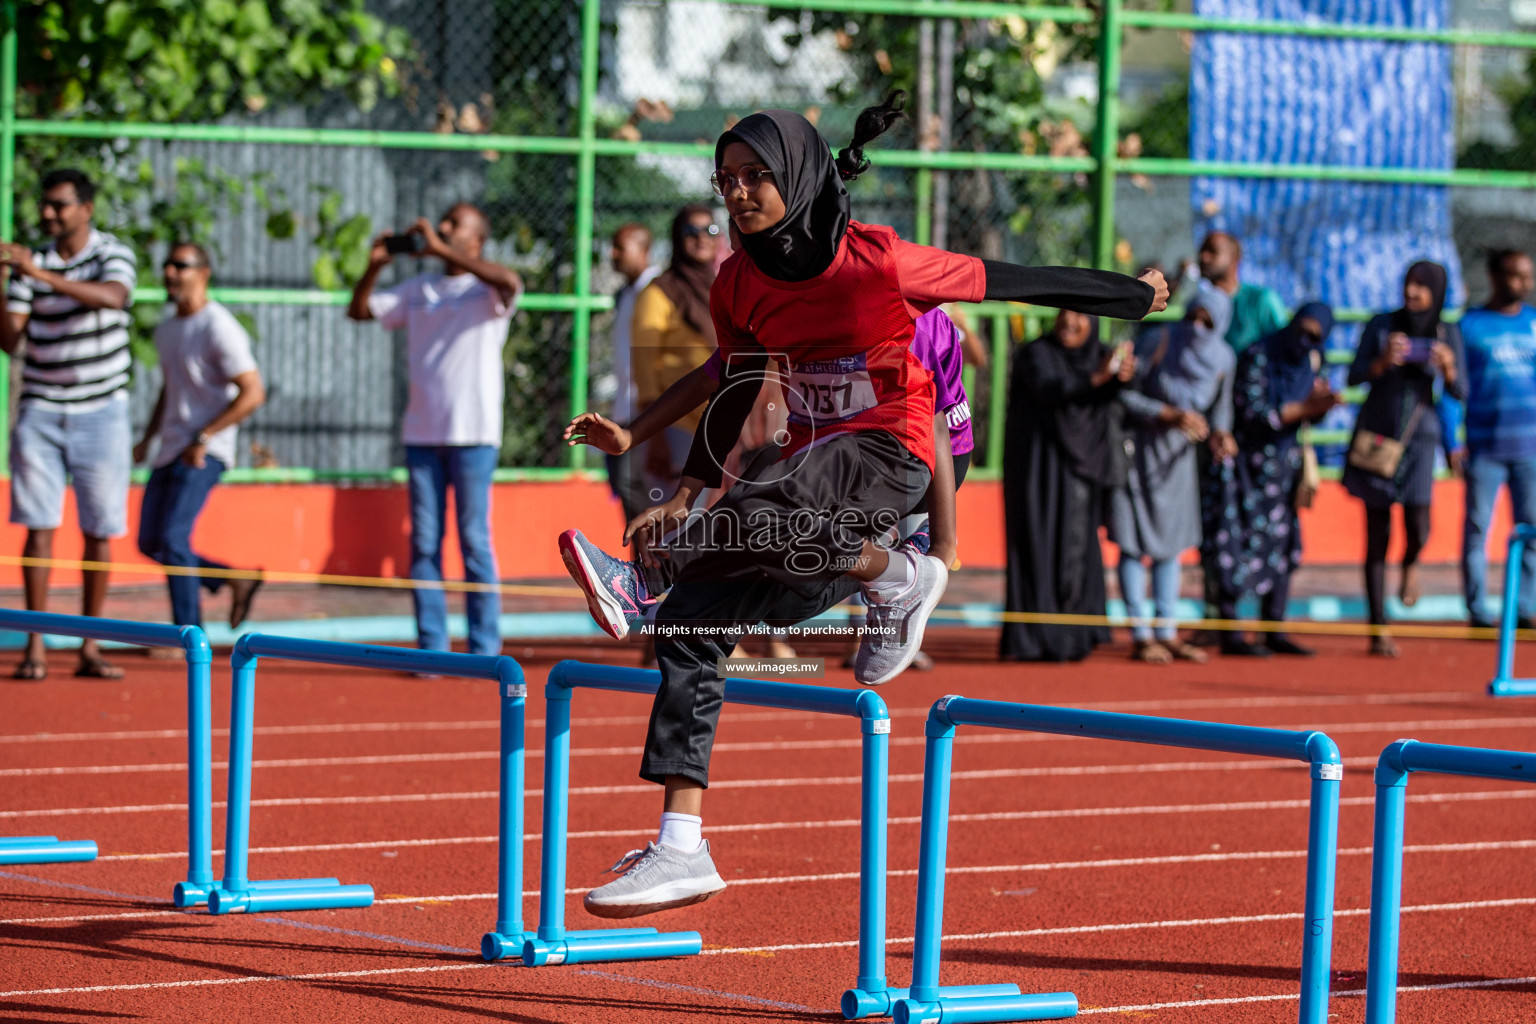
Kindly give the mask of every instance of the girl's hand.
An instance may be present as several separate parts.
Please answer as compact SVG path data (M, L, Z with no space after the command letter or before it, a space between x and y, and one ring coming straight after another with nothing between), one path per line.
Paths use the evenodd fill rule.
M568 445L573 447L579 444L588 444L610 455L622 455L630 449L632 441L630 432L602 415L594 413L585 413L574 418L564 429L563 437Z
M1209 426L1204 416L1196 412L1186 410L1181 412L1178 427L1191 442L1197 442L1204 441L1210 434Z
M1233 434L1222 431L1211 433L1208 443L1213 457L1218 462L1224 463L1236 457L1238 453L1238 446Z
M686 519L690 504L688 496L679 491L667 501L647 509L630 521L625 530L623 541L626 545L634 544L637 560L647 567L658 568L660 556L652 549L661 542L662 538Z
M1454 381L1456 374L1454 351L1446 343L1436 341L1431 347L1430 358L1431 363L1447 381Z
M1155 269L1148 269L1139 275L1138 280L1151 285L1154 290L1154 299L1148 313L1160 312L1167 308L1169 296L1169 287L1162 273Z

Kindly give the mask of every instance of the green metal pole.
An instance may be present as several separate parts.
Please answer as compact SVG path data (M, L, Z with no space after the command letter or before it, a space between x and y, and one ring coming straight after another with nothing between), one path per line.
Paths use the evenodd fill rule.
M931 245L932 229L932 207L933 171L925 168L917 170L915 177L915 240L918 245Z
M986 467L989 472L997 473L1001 472L1007 398L1006 394L1009 363L1008 316L994 316L992 321L990 384L986 451Z
M15 124L17 85L17 37L15 0L5 0L0 7L0 90L0 239L12 240L14 233L14 204L16 141ZM9 358L0 352L0 474L8 475L9 436L10 432Z
M578 130L581 147L578 154L574 251L575 255L574 291L580 300L590 299L592 265L595 192L595 97L598 84L601 0L584 0L582 12L582 47ZM587 410L591 314L585 303L574 311L570 373L570 413L573 418ZM583 469L585 464L584 445L570 448L570 463L573 469Z
M1093 154L1097 163L1094 198L1095 204L1093 258L1095 267L1108 270L1113 267L1116 236L1114 213L1118 128L1121 45L1121 0L1104 0L1099 43L1099 72L1096 134Z

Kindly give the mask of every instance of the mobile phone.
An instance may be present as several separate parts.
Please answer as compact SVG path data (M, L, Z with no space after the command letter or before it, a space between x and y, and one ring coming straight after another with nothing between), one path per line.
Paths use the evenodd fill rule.
M408 231L395 234L383 240L386 252L396 255L415 255L424 251L426 244L424 236L414 231Z
M1114 347L1113 354L1108 368L1111 375L1117 375L1126 358L1133 352L1133 344L1129 341L1122 341Z
M1432 348L1436 340L1432 338L1413 337L1409 336L1409 349L1404 361L1418 363L1426 363L1430 360Z

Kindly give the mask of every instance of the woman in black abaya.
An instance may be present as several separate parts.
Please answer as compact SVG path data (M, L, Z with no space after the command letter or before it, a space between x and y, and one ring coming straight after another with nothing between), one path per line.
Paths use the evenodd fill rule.
M1003 469L1007 554L1006 609L1010 612L1103 616L1106 609L1106 591L1098 529L1103 517L1105 497L1124 461L1113 449L1121 441L1110 419L1118 409L1114 396L1135 371L1134 357L1127 351L1107 350L1099 341L1098 319L1064 310L1050 333L1016 350L1008 395ZM1031 661L1079 661L1111 638L1106 626L1004 622L1000 654L1003 659Z

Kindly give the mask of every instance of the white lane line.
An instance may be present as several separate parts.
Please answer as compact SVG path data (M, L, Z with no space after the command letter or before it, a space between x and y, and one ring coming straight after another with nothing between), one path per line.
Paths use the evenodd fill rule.
M950 823L966 823L1053 819L1306 809L1311 803L1306 799L1229 802L1221 803L1061 809L950 814ZM249 853L291 853L494 843L500 838L496 835L262 847L250 847ZM860 818L709 825L710 834L861 827ZM1436 803L1536 799L1536 789L1528 789L1440 794L1410 794L1406 800L1411 803ZM654 834L654 826L634 828L576 831L569 832L567 839L621 838ZM116 861L160 860L187 857L186 851L150 853L123 853L98 856L97 862ZM890 826L919 825L920 816L893 816L887 819ZM1373 796L1342 798L1340 806L1371 806ZM542 840L541 833L525 833L525 843ZM223 856L223 849L215 849L211 855Z
M0 991L0 998L8 998L185 988L276 981L302 981L478 969L498 966L486 963L457 963L440 965L272 976L268 975L184 980L180 981L24 990ZM1302 919L1303 913L1146 922L943 936L946 943L989 939L1225 925ZM790 944L771 946L704 949L700 955L746 954L850 947L858 945L854 941ZM1536 898L1510 899L1403 907L1403 913L1421 913L1536 905ZM1399 987L1401 993L1530 983L1536 977L1432 985ZM1216 1006L1235 1001L1245 1002L1298 997L1292 994L1269 997L1240 997L1235 1000L1205 1000L1188 1003L1150 1005L1139 1009L1169 1008L1209 1003ZM1335 917L1368 915L1368 908L1337 911ZM1087 1012L1130 1012L1138 1007L1121 1008L1096 1008ZM912 937L889 938L888 945L911 945ZM1336 995L1358 995L1362 990L1350 990Z
M952 773L955 780L1089 776L1197 771L1305 770L1302 764L1275 759L1245 761L1196 761L969 770ZM487 790L430 794L391 794L371 796L270 798L251 801L253 807L279 807L381 804L499 798L498 791ZM185 803L164 803L139 805L0 811L0 819L98 814L114 814L186 811ZM712 783L712 788L773 788L799 786L860 785L862 776L820 776L756 780L722 780ZM572 787L570 795L607 795L654 792L654 785L637 784L614 786ZM920 783L922 773L898 773L887 776L890 783ZM1375 757L1344 758L1345 766L1375 765ZM526 795L530 798L542 798L542 789L530 789ZM212 803L214 809L227 806L223 801Z
M1242 709L1342 705L1383 705L1454 702L1470 702L1482 696L1481 692L1452 692L1417 694L1398 693L1349 696L1328 695L1240 698L1196 698L1136 701L1085 702L1066 705L1087 709L1131 712L1186 709ZM435 722L367 722L255 727L255 736L493 730L500 727L496 719ZM93 742L117 740L186 739L185 729L15 734L0 735L0 744L62 742ZM643 725L649 721L646 715L630 715L575 719L572 728ZM726 722L804 720L804 712L727 712ZM892 718L926 717L928 708L891 708ZM542 720L534 718L527 721L528 730L544 728ZM228 737L228 729L213 729L213 737Z
M980 941L994 939L1108 933L1129 931L1186 928L1303 920L1305 914L1293 912L1198 919L1153 921L999 931L943 936L943 942ZM1516 898L1402 907L1402 913L1427 913L1524 906L1536 906L1536 897ZM857 945L857 940L831 942L782 944L765 946L704 949L700 955L748 954L853 947ZM1369 907L1335 910L1335 917L1369 916ZM910 945L914 941L912 937L888 938L888 945Z
M6 991L0 991L0 998L155 990L270 982L326 980L397 974L411 974L482 969L499 966L494 963L455 963L422 967L404 967L355 971L325 972L289 975L267 975L196 979L182 981Z
M1536 725L1536 717L1479 718L1275 726L1271 728L1293 731L1319 731L1331 734L1448 730L1462 731L1515 729ZM479 751L253 760L254 768L327 767L494 760L499 757L499 750ZM185 771L186 763L10 768L0 769L0 777L23 777L118 774ZM863 743L857 738L824 740L738 742L716 743L715 752L774 752L819 750L858 749ZM962 737L964 745L1031 743L1078 738L1051 734L1004 731L977 733L971 730ZM572 757L636 756L643 751L638 745L573 749ZM890 747L916 747L926 742L922 736L892 737ZM543 757L541 748L527 750L528 759ZM226 771L228 762L215 762L213 768Z
M1282 1001L1299 1001L1299 993L1280 994L1195 1000L1111 1007L1096 1007L1079 1010L1078 1016L1097 1014L1144 1012L1177 1008L1194 1008ZM1398 994L1469 989L1492 988L1536 983L1536 977L1493 979L1408 986L1397 986ZM1352 998L1366 995L1367 989L1335 990L1330 993L1330 998Z
M1307 850L1247 851L1001 865L947 867L946 876L1063 871L1306 858ZM1411 845L1404 848L1405 854L1481 852L1536 849L1536 839ZM847 881L860 879L859 871L739 878L730 880L729 885L746 887ZM0 925L72 922L199 914L191 909L0 920ZM499 894L489 892L425 896L391 896L374 899L374 905L407 904L429 904L496 900ZM1370 856L1371 847L1339 849L1338 856ZM895 869L887 871L888 877L915 877L917 869ZM566 895L582 895L591 890L586 887L572 887L565 890ZM539 890L525 890L523 897L537 897Z

